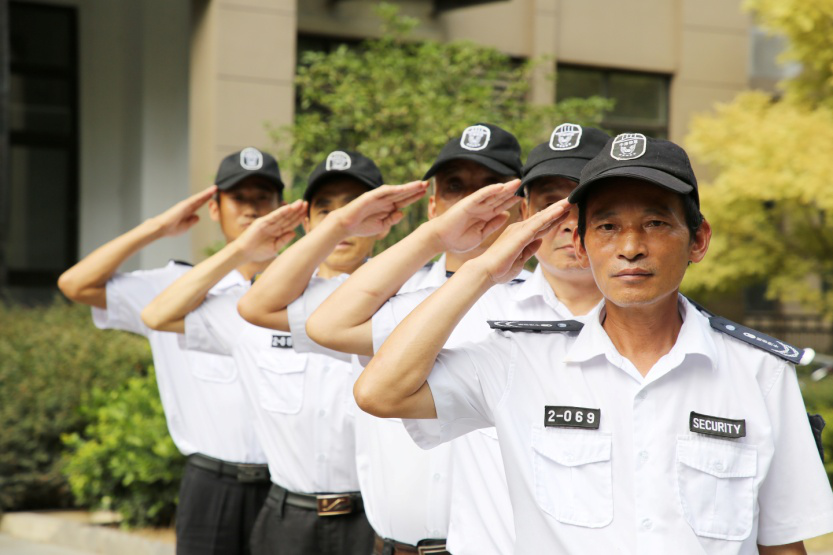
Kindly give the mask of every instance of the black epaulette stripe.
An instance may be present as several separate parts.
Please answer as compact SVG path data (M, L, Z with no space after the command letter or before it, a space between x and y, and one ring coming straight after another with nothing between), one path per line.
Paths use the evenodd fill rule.
M582 323L574 320L552 321L523 321L501 320L488 320L487 322L492 329L499 330L517 332L548 333L571 332L580 331L583 327Z
M777 339L722 317L715 316L708 319L714 329L767 352L794 364L800 364L805 351Z
M513 278L515 279L511 280L511 283L525 283L526 280L523 278L518 277L520 278Z
M174 259L171 259L171 263L172 262L175 264L191 267L193 267L193 264L189 262L185 261L178 260Z

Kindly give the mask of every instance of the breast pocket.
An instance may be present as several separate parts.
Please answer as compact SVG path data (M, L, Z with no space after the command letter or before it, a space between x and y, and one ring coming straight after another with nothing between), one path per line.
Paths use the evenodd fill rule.
M257 377L259 401L262 408L267 411L288 414L296 414L302 409L307 361L307 356L293 352L284 356L277 356L271 352L260 353L257 359Z
M757 469L757 452L755 447L726 441L683 436L677 440L677 468L681 507L687 521L698 536L728 540L743 540L749 537L753 526L755 495L754 479Z
M230 383L235 381L237 377L237 370L233 359L227 356L207 355L200 353L194 353L201 356L189 356L189 365L194 376L199 379L204 381L222 383Z
M607 526L613 519L613 507L611 453L612 435L598 431L566 430L534 427L532 431L533 467L536 500L541 508L562 523L593 528Z

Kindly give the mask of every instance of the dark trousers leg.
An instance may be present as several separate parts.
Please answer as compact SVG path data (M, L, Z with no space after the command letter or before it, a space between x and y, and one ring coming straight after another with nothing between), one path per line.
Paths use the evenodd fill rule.
M210 472L187 464L181 485L176 519L177 555L250 555L249 538L256 519L268 492L269 484L256 484L242 483L233 478L219 476Z
M265 502L252 533L251 543L253 555L367 555L372 552L373 546L374 534L363 512L337 516L319 517L315 511L289 506L270 497Z

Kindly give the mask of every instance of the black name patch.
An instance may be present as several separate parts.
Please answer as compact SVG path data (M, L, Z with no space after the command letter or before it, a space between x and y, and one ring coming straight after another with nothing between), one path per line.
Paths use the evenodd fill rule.
M579 428L594 429L599 429L600 417L600 409L594 409L578 407L564 406L545 406L545 416L544 427L551 427Z
M293 347L292 336L290 335L273 335L272 338L271 347L276 348L283 348L290 349Z
M700 414L692 411L690 414L690 431L706 435L730 438L740 438L746 436L745 420L735 420Z

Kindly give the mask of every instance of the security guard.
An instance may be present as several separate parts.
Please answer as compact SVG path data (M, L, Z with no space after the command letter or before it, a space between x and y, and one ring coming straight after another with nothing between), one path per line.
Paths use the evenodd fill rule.
M143 324L139 313L149 302L176 279L190 270L190 265L173 261L161 268L125 273L118 272L119 266L142 248L159 239L184 233L198 221L197 210L208 202L211 218L219 223L227 242L241 235L246 223L280 206L283 186L277 160L253 147L227 156L221 163L217 174L216 185L192 196L99 248L64 273L57 284L69 299L93 306L93 320L98 328L123 330L146 336L151 346L161 399L170 433L177 447L188 459L180 489L176 520L177 552L181 554L248 554L248 537L269 487L265 455L251 427L251 414L231 359L187 351L179 347L176 334L155 332ZM240 272L230 269L214 287L212 292L222 292L246 280Z
M292 348L292 337L249 324L240 317L235 306L247 287L203 299L209 287L231 267L245 260L273 260L276 240L283 242L284 227L273 227L280 211L297 206L309 234L280 257L289 256L321 234L338 229L333 252L317 270L322 279L335 276L364 262L377 236L402 216L397 209L420 197L425 190L421 183L397 187L381 187L382 176L372 161L356 152L334 151L312 174L304 197L310 202L307 216L305 200L258 220L237 240L178 280L144 310L143 317L152 327L184 332L188 348L233 356L257 416L257 431L267 451L273 485L251 537L254 554L367 554L371 548L373 536L362 507L356 475L352 421L347 409L352 406L349 364L328 356L297 354ZM290 263L287 273L298 272L297 266Z
M509 132L490 124L475 124L448 142L424 177L434 181L434 194L429 199L429 217L434 221L451 219L459 228L477 227L465 248L447 249L436 263L425 263L445 249L440 248L426 256L397 246L388 250L404 254L390 263L371 261L375 270L359 269L369 285L382 279L391 291L374 299L383 301L396 292L414 291L441 285L449 273L480 251L497 236L496 230L507 224L507 217L501 214L517 202L511 198L518 182L513 183L496 196L494 188L484 186L520 174L520 148L516 139ZM454 540L454 519L449 530L449 496L468 498L469 492L451 489L457 471L450 458L459 459L456 450L425 453L415 448L399 422L380 420L359 412L356 416L357 452L360 482L369 519L377 533L375 552L381 554L415 552L420 549L433 553L444 553L447 533L450 542ZM295 349L314 352L328 352L308 338L305 328L307 318L340 282L313 283L287 308ZM277 280L286 281L285 273L276 273L273 280L262 279L240 303L241 313L255 323L269 325L269 314L282 306L269 298L283 288ZM477 521L478 533L487 545L489 535L507 536L511 534L511 516L492 518L499 524L490 530L485 524L492 505L504 516L509 509L509 502L501 503L498 481L489 494L481 490L473 493L480 502L478 509L483 518ZM333 305L333 316L340 324L358 316L351 298L348 306ZM364 341L343 351L359 354L372 354L369 331ZM316 250L306 247L302 253L310 264L315 264ZM470 437L462 441L494 444L492 437ZM357 362L354 366L357 376L361 369ZM488 461L482 460L479 467L484 469ZM369 320L375 308L361 321ZM335 331L341 338L344 328ZM471 468L461 468L460 472L470 472ZM460 210L464 204L472 211Z
M700 214L696 180L685 152L678 145L633 134L618 135L586 166L570 200L578 205L578 226L573 238L577 255L592 271L605 300L580 321L496 322L497 332L477 343L440 351L460 318L489 287L512 278L540 245L540 237L566 217L571 205L561 202L510 228L485 254L469 262L397 327L367 367L354 388L359 406L379 416L407 418L406 426L418 443L426 448L479 427L497 426L515 513L516 553L534 553L545 549L568 553L602 552L655 553L803 553L802 539L833 531L833 497L806 418L793 364L801 354L715 317L709 319L677 292L688 264L703 260L712 230Z

